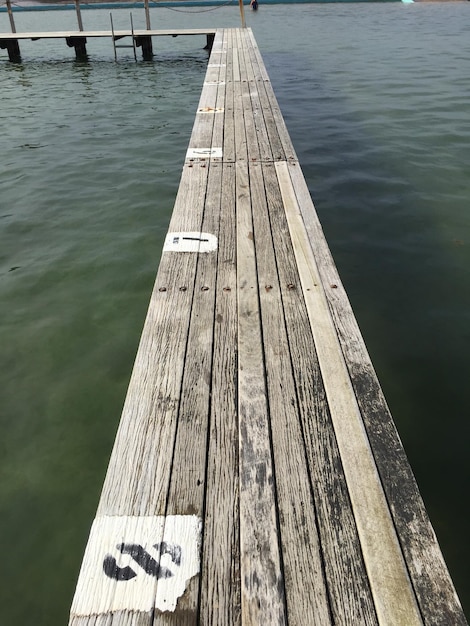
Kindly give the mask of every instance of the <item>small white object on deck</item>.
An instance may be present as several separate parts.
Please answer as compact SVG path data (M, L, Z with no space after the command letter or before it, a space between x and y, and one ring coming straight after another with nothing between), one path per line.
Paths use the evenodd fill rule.
M190 148L187 150L186 159L197 159L218 158L222 158L223 153L222 151L222 147L208 147L204 148Z
M197 232L169 232L166 237L163 249L164 252L190 252L207 253L215 251L218 245L217 238L215 235L209 233Z

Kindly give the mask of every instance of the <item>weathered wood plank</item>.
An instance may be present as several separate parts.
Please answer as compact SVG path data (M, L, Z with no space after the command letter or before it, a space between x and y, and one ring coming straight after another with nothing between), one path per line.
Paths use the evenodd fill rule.
M354 518L334 432L332 426L325 391L303 296L286 218L274 165L266 163L263 168L273 243L286 323L286 329L298 404L298 418L302 427L302 436L305 444L309 473L314 497L333 624L376 625L377 620Z
M233 81L238 83L241 79L240 75L239 62L238 48L237 29L232 29L231 33L232 35L232 54L233 64L232 68L233 76Z
M263 128L262 132L263 134L260 144L261 158L267 161L270 157L274 160L285 160L292 159L296 156L292 151L290 143L288 146L288 154L286 155L283 143L279 135L278 126L275 118L279 113L273 114L271 101L268 95L267 88L271 89L271 84L263 63L259 54L258 48L253 43L253 38L251 32L248 32L246 36L247 42L247 48L245 51L245 58L248 57L253 69L253 82L250 82L250 91L256 94L254 111L255 121L259 127ZM269 149L264 147L266 140L269 145ZM263 121L256 119L262 116Z
M273 475L268 412L261 334L252 219L247 164L237 162L236 169L237 255L238 335L238 407L240 434L240 532L242 621L247 624L286 624L284 587L278 541L278 531L276 513L276 498Z
M297 161L298 159L296 154L278 103L268 76L266 71L265 77L262 83L264 86L272 117L275 123L277 133L279 136L284 153L286 161ZM262 59L252 33L251 30L247 33L252 40L253 59L258 59L259 66L265 69ZM260 82L260 91L261 93L261 80Z
M251 161L273 161L273 156L260 101L257 85L254 79L254 75L248 47L251 46L251 39L244 34L240 34L239 54L241 59L240 66L240 70L242 81L241 89L245 123L247 136L248 147L248 159Z
M239 435L237 405L237 305L236 270L235 165L225 163L223 167L216 297L216 308L212 378L212 393L209 448L207 465L206 496L201 583L200 623L215 626L237 626L241 625L239 518L238 447Z
M89 538L72 608L71 617L117 613L127 609L130 614L139 615L153 611L161 550L165 529L166 506L172 462L179 405L196 264L196 254L169 254L164 251L161 261L118 430L94 524ZM177 231L187 228L197 232L201 226L207 179L207 168L187 166L184 171L169 231ZM137 575L141 563L150 568L151 575ZM190 216L183 216L189 200L193 209ZM132 567L134 561L138 564L137 572ZM192 519L188 518L189 526L193 525Z
M247 29L246 32L247 37L251 40L251 49L253 52L253 54L256 59L259 70L261 74L261 78L269 82L270 80L269 76L267 72L266 68L257 44L253 34L252 29Z
M233 91L234 97L234 128L235 150L235 158L236 162L243 162L248 160L248 150L244 115L242 97L242 86L240 80L240 74L238 54L238 50L234 49L234 62L236 60L236 73L235 70L235 62L233 67L234 73Z
M172 467L171 479L169 487L166 515L197 515L202 524L206 481L206 472L212 369L213 336L217 259L217 251L198 254L197 261L195 287L191 310L191 317L185 357L185 363ZM174 612L155 613L154 625L175 624L183 626L198 623L198 609L199 577L194 577L180 600ZM210 165L204 214L201 232L213 234L218 238L219 228L221 181L222 167L216 163ZM158 599L160 581L157 585L157 601ZM176 252L168 254L189 254Z
M238 31L239 43L239 49L241 50L244 60L244 74L242 78L244 80L250 81L254 80L253 68L252 67L251 62L249 62L249 47L251 47L251 40L246 32L245 33L246 29L241 29Z
M224 111L224 126L223 149L223 159L226 163L235 161L235 139L234 116L234 94L233 71L232 36L231 29L226 29L227 41L227 46L225 98Z
M224 64L220 67L218 84L217 86L216 109L214 123L212 143L212 147L221 147L222 149L223 158L225 158L224 151L224 135L225 119L226 97L227 59L228 55L227 37L225 34L221 44L221 48L224 52Z
M305 225L310 241L315 242L313 249L331 311L370 442L397 530L424 621L428 625L434 624L443 626L448 624L465 625L467 621L445 563L414 477L375 372L348 298L340 279L302 173L299 167L289 166L290 175L293 181Z
M292 370L292 365L280 288L267 205L265 186L261 164L251 164L249 169L255 245L260 299L263 343L265 360L277 498L280 523L280 532L289 623L308 626L312 625L325 626L331 623L328 595L325 582L322 554L318 534L315 508L307 466L306 453L298 415L299 410ZM277 180L271 178L268 182L275 184L277 192L280 197ZM316 593L305 595L305 589L314 589Z
M247 159L251 162L260 160L260 153L258 143L257 133L256 131L251 103L249 85L246 80L242 80L240 84L241 105L242 107L247 149ZM244 75L245 69L243 55L240 55L242 59L240 64L241 70Z
M258 82L253 80L248 82L248 87L250 96L254 127L255 127L258 144L259 156L259 160L266 162L272 161L279 158L282 154L278 153L274 154L272 148L265 117L264 117L258 85Z
M190 254L170 255L163 253L131 379L115 446L113 450L98 510L98 515L143 515L164 513L168 488L170 458L167 450L173 450L174 436L180 393L189 320L195 277L196 257ZM200 231L207 184L208 171L205 167L185 165L183 175L168 232L191 231ZM128 448L128 441L132 442L133 448ZM192 207L190 213L186 209L187 205ZM121 466L126 458L126 468Z
M385 624L423 624L387 504L347 370L310 245L300 213L287 164L275 163L301 281L326 391L329 406L352 504L379 622Z
M222 62L220 51L222 50L223 34L219 31L216 35L214 41L214 45L210 56L207 70L197 109L195 122L193 126L188 148L188 153L187 158L197 159L204 158L204 151L213 146L213 134L216 117L221 115L217 111L217 103L218 99L219 83L222 82L221 76L225 77L225 59Z

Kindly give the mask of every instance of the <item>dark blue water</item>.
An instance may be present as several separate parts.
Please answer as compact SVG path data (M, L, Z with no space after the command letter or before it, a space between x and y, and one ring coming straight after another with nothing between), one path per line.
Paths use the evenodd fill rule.
M90 524L95 512L176 191L207 62L204 37L154 41L155 62L136 64L125 49L115 65L110 42L89 42L90 63L78 63L64 43L42 41L21 43L24 64L10 65L5 51L0 52L0 122L2 130L0 168L0 509L2 569L0 591L0 624L20 626L31 623L50 626L65 624ZM419 484L463 605L470 607L470 550L467 538L470 428L469 358L470 334L470 99L468 73L470 54L469 3L263 6L246 16L259 44L328 239ZM151 9L153 27L239 26L238 7L201 13ZM74 12L18 13L17 30L77 28ZM84 28L109 28L109 11L84 11ZM129 10L112 10L115 28L129 27ZM136 29L146 24L143 11L133 12ZM0 30L9 31L8 15L0 13Z

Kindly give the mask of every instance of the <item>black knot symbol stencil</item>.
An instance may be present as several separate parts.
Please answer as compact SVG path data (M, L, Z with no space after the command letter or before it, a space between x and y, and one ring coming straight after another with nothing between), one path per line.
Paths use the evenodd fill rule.
M148 575L153 576L159 579L172 577L175 574L167 567L163 566L155 559L139 544L121 543L116 546L117 550L122 554L129 555ZM111 555L107 555L103 562L103 572L110 578L120 581L127 581L136 577L137 573L129 566L122 567L118 566L116 559ZM181 563L181 557L182 553L180 545L174 544L170 544L166 542L162 542L153 546L160 554L160 559L165 555L169 555L171 561L175 566L179 567Z

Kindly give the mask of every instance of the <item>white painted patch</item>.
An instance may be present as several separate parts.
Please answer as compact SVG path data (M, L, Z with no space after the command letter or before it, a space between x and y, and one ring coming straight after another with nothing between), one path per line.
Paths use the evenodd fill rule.
M203 107L198 109L198 113L215 113L224 112L224 108L222 107L215 107L217 108L211 107Z
M183 595L191 578L199 572L199 559L202 525L202 520L194 516L168 516L166 520L163 538L163 543L169 546L178 542L184 549L184 561L182 547L181 564L177 574L172 578L158 580L155 607L161 611L174 611L179 597Z
M166 237L163 249L164 252L192 252L207 253L215 251L218 245L217 238L215 235L209 233L197 232L169 232Z
M71 615L86 616L104 614L125 610L149 612L156 608L162 611L174 611L179 598L185 591L190 579L199 572L200 549L202 522L197 516L177 516L132 517L102 516L94 519L85 553L71 610Z
M226 64L221 64L209 63L207 67L226 67Z
M213 48L212 53L213 54L224 54L228 51L226 49L220 50L214 50Z
M222 147L216 147L212 148L189 148L186 155L186 159L195 159L218 158L222 158Z
M204 81L204 86L215 86L219 85L222 86L226 84L225 81L206 81L205 83Z

